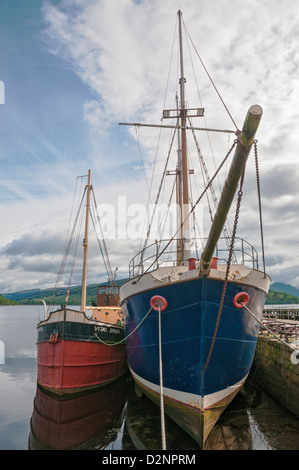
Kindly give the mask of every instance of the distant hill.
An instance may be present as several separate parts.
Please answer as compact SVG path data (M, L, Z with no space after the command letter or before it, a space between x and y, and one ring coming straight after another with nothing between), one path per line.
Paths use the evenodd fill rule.
M299 289L291 285L277 282L270 285L270 288L266 303L267 304L299 304Z
M266 302L267 305L280 304L299 304L299 298L294 296L292 296L284 292L278 292L270 290L269 291L268 296Z
M40 300L44 300L47 304L52 302L53 289L33 289L29 290L25 290L17 292L9 293L5 294L6 298L16 302L20 304L38 304ZM68 301L68 305L81 305L81 297L82 291L81 286L74 286L70 288ZM86 305L92 305L93 302L96 302L97 294L97 287L100 285L107 285L107 283L103 283L87 285L86 294ZM58 305L64 304L67 292L67 288L60 288L57 293L55 300L55 304ZM126 280L116 280L118 285L122 284Z
M35 289L37 290L32 289L32 290L16 292L12 293L5 294L7 298L15 301L21 304L38 304L41 299L48 303L52 302L53 289ZM81 286L72 286L70 290L68 302L69 305L80 305L81 301L81 292L82 294ZM86 302L89 306L96 300L97 290L97 285L91 285L87 287L86 298ZM63 304L65 301L67 290L67 288L59 288L54 302L57 305Z
M7 299L9 298L3 297L0 293L0 305L14 305L18 303L13 300Z
M291 285L283 283L277 282L272 284L271 283L270 289L275 292L283 292L292 296L297 297L299 298L299 289Z

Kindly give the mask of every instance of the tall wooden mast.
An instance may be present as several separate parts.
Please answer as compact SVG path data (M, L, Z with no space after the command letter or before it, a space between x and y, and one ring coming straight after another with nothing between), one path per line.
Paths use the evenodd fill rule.
M183 186L182 191L182 210L181 210L183 222L183 238L182 243L183 247L182 257L186 263L190 255L190 223L188 215L189 213L189 194L188 171L187 143L186 134L186 127L187 113L185 95L185 86L186 80L184 76L183 46L182 37L182 13L179 9L178 13L179 25L179 39L180 61L180 78L179 82L180 86L180 109L181 131L182 161L182 182Z
M179 31L180 72L180 80L179 78L180 91L179 104L178 102L175 109L167 109L163 110L163 119L177 119L176 125L165 125L133 123L119 123L119 125L127 125L151 127L168 128L177 129L179 134L178 139L178 163L175 171L168 171L165 173L171 175L176 174L177 190L177 203L179 207L178 213L177 228L178 241L177 242L177 254L178 264L187 264L191 254L191 238L189 214L190 214L189 188L188 175L194 171L188 169L187 144L186 133L188 129L209 131L222 132L231 132L235 133L235 131L225 131L217 129L199 128L187 125L187 118L196 117L202 117L204 114L204 108L186 108L185 87L186 80L184 76L183 44L182 35L182 13L179 9L178 13Z
M183 186L182 175L182 158L181 139L181 135L178 131L178 140L177 159L176 180L176 193L177 215L177 227L178 231L177 246L177 256L178 264L181 264L183 256L183 216L182 209L183 211L182 202L182 190ZM178 117L180 115L179 106L179 98L176 94L176 105ZM178 119L178 125L180 125L179 118Z
M81 312L85 312L86 306L86 298L87 276L87 265L88 245L88 241L89 219L90 202L91 180L91 169L88 172L88 183L86 189L87 189L86 204L86 208L85 229L85 233L83 241L84 252L83 257L83 262L82 283L81 307Z

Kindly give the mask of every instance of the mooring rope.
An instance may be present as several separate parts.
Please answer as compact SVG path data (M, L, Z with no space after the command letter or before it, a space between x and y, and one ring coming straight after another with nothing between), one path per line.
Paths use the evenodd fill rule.
M165 425L164 404L163 378L163 372L162 351L162 345L161 324L161 308L159 305L159 361L160 383L160 411L161 423L162 445L162 449L166 451L166 444Z
M109 346L114 346L120 344L124 342L140 327L147 317L153 308L154 307L151 307L139 324L135 327L133 331L123 339L120 341L116 343L110 344L112 343L107 343L100 339L96 333L94 334L101 343L106 345Z
M294 349L292 345L288 343L283 340L278 336L269 328L264 324L263 324L261 320L260 321L249 308L242 302L239 303L253 316L253 317L258 323L269 331L274 337L287 346L292 349Z
M160 406L161 414L160 412L161 422L162 446L162 450L166 450L166 439L165 424L164 401L163 378L163 371L162 348L162 344L161 321L161 307L159 306L158 326L159 332L159 364L160 386ZM121 344L127 340L142 324L148 316L154 307L155 305L154 303L138 325L134 329L133 331L122 340L116 343L110 344L112 343L107 343L100 339L96 333L94 334L99 341L103 344L109 346L113 346Z

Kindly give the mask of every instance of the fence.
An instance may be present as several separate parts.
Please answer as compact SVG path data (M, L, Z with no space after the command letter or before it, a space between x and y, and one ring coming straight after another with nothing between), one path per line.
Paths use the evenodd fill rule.
M275 318L267 318L265 315L262 319L261 332L266 334L271 335L267 328L268 328L276 335L285 341L285 342L290 343L299 339L299 322L295 321L286 321Z

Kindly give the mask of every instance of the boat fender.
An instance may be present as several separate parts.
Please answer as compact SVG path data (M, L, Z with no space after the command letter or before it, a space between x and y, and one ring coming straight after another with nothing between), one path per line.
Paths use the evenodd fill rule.
M157 295L156 295L151 298L150 303L151 307L156 311L159 311L159 307L161 311L163 311L167 308L168 304L168 303L164 297Z
M233 300L233 305L237 308L241 308L244 306L241 304L247 305L247 304L249 301L249 296L247 292L238 292L240 293L236 294Z

